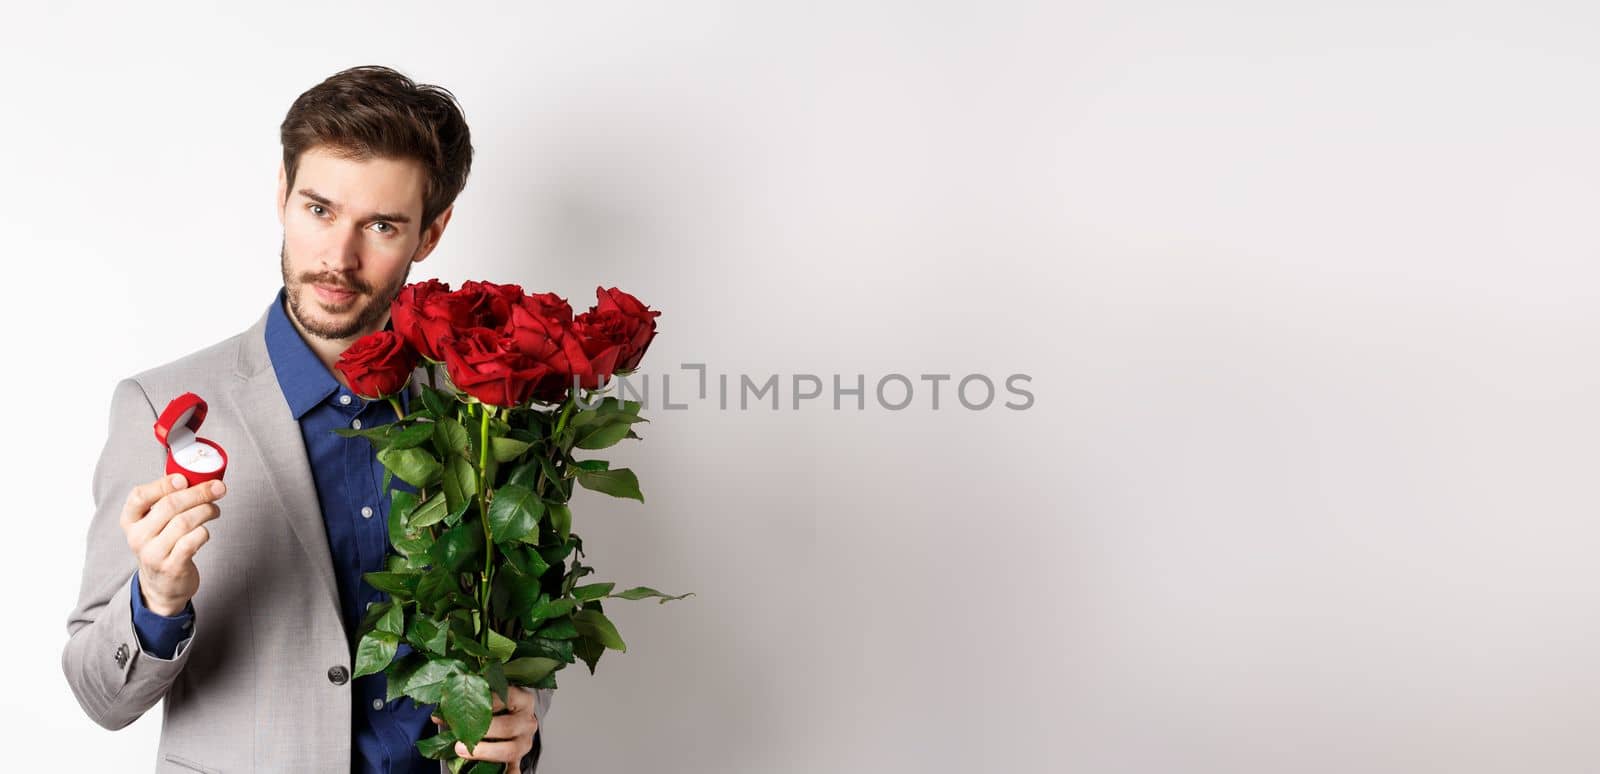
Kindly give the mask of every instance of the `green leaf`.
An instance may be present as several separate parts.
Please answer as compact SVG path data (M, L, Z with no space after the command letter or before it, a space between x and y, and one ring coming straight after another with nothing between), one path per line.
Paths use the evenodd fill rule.
M420 653L412 652L397 660L385 669L386 701L391 702L404 696L404 687L416 670L427 663L427 657Z
M411 622L406 633L406 638L415 648L442 656L447 654L447 642L448 630L443 624L436 620L421 616L415 616Z
M537 636L552 639L572 639L578 637L580 633L570 617L560 617L546 623L537 630Z
M516 458L533 445L528 442L508 437L497 437L491 439L491 455L499 462L504 463Z
M435 431L434 440L436 447L442 456L460 456L465 457L469 452L469 436L466 430L459 422L452 418L445 418L434 423Z
M363 579L375 589L389 594L396 599L411 599L415 594L416 586L421 574L411 572L373 572L363 574Z
M517 656L535 656L555 659L567 663L574 663L573 647L574 639L561 640L539 637L530 637L518 644Z
M477 476L473 465L462 456L451 456L446 464L443 476L443 488L446 494L448 507L452 512L463 507L477 496Z
M578 473L577 481L586 488L616 497L636 499L640 502L644 501L636 476L629 468L619 468L610 470Z
M501 661L491 660L484 669L484 676L493 696L499 697L504 707L509 705L508 682L503 670Z
M439 567L430 569L419 579L416 591L416 598L419 603L430 609L435 608L451 593L456 590L454 582L454 573L447 568Z
M358 637L376 629L377 622L386 614L394 603L388 600L369 604L365 609L361 620L358 625L356 633Z
M584 472L594 472L609 470L609 461L598 459L592 459L590 460L571 460L572 467Z
M541 470L546 480L556 488L554 493L555 499L564 501L570 494L570 489L563 476L551 459L543 455L538 455L536 458L541 466Z
M377 622L375 627L377 631L390 633L398 636L404 633L404 611L403 604L391 603L388 610Z
M550 565L538 552L531 547L515 546L508 546L504 548L503 555L525 575L533 579L538 579L548 570Z
M503 668L507 680L514 684L526 686L531 685L562 666L563 662L552 658L538 657L524 657L511 660L505 664Z
M583 577L593 573L593 568L582 565L580 561L575 559L570 570L563 579L562 588L562 594L568 594L576 586L578 581Z
M474 504L474 500L469 499L459 504L457 508L445 516L443 523L448 527L453 527L461 524L465 514Z
M500 601L500 607L495 614L501 620L520 619L531 609L538 599L540 592L540 585L538 577L531 577L522 572L516 563L508 562L497 571L494 578L495 592L494 597Z
M504 661L510 658L514 651L516 642L498 633L491 628L488 632L488 641L487 645L492 657L498 661Z
M574 443L575 448L592 450L606 448L614 445L627 435L631 426L628 421L609 421L603 424L597 424L582 430L578 435Z
M449 514L446 496L442 493L436 493L427 501L417 508L410 518L409 529L422 529L444 520Z
M570 542L554 545L542 545L537 547L537 551L547 564L554 565L564 562L565 558L571 551L573 547Z
M584 609L575 613L572 620L581 635L595 640L608 648L625 652L626 646L612 622L600 611L591 609Z
M447 752L453 756L453 748L457 740L452 732L447 728L440 727L436 735L419 739L415 743L418 750L425 757L432 759L438 759Z
M386 449L377 453L379 461L401 479L418 488L430 485L440 475L442 468L439 462L428 452L419 448L409 449Z
M376 450L381 451L387 448L389 444L389 437L391 430L389 425L357 430L349 428L335 428L333 432L344 437L362 437L368 440Z
M356 656L356 668L353 677L357 678L382 671L388 666L393 659L397 650L398 636L390 632L374 631L362 637L358 645Z
M537 523L544 510L544 504L531 490L519 485L507 484L494 491L493 498L490 504L488 518L491 534L496 543L504 543L522 540L530 534L537 536Z
M412 536L404 536L391 542L396 550L407 558L407 567L411 569L423 569L426 565L427 553L432 544L432 540L427 532Z
M484 546L484 538L479 525L463 523L448 529L438 538L430 551L430 555L438 565L445 567L453 572L458 572L473 565L476 560L481 565L481 556Z
M505 483L519 485L531 489L536 489L540 470L539 460L535 459L528 459L514 466L505 479Z
M433 423L417 423L398 432L391 436L388 448L392 450L415 448L431 439L434 434Z
M476 745L484 736L490 726L492 701L487 681L481 676L475 674L455 673L446 680L441 705L441 715L459 739L470 748Z
M452 676L466 672L466 665L457 659L432 659L415 671L407 682L405 691L419 703L426 704L433 704L441 701L446 681Z
M422 385L422 396L425 407L434 414L436 418L443 419L450 415L450 407L457 401L454 397L426 385Z
M652 597L659 597L658 604L663 604L668 601L683 599L690 596L694 596L693 592L677 595L669 595L648 587L639 586L614 594L609 594L608 597L632 600L639 600Z
M570 598L564 598L537 604L528 614L528 618L536 620L555 618L566 615L575 609L580 601Z
M593 675L598 662L605 651L605 647L597 641L586 637L580 637L574 641L574 653L576 657L584 661Z
M553 503L547 505L547 511L549 515L549 521L559 540L565 542L570 534L572 518L572 514L568 505L564 503Z
M401 489L393 489L391 493L391 505L388 517L388 530L390 542L393 543L404 537L410 512L417 506L417 494Z
M459 630L452 630L454 636L453 641L457 649L471 656L484 659L492 658L492 652L475 638L469 635L463 636Z
M605 597L614 587L616 583L610 582L603 582L576 586L572 591L575 598L581 601L585 601Z

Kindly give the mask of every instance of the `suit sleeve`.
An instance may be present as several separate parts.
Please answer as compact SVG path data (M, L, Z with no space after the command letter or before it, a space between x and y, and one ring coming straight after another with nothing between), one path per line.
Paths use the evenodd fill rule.
M130 725L164 696L194 650L190 641L170 659L159 658L144 651L134 624L131 576L137 573L137 562L120 527L121 510L131 489L157 477L164 469L165 457L151 430L158 416L141 386L131 378L120 381L113 390L107 438L94 470L92 485L93 512L87 530L86 553L77 603L67 619L68 640L63 650L62 666L68 683L86 714L100 726L114 730Z

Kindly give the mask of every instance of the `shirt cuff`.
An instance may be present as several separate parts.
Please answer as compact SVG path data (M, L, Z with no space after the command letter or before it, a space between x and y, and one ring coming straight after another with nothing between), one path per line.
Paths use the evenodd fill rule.
M130 598L133 623L141 649L145 655L164 660L172 660L192 638L194 613L192 601L186 604L185 609L175 616L164 616L149 610L143 600L138 573L133 574Z

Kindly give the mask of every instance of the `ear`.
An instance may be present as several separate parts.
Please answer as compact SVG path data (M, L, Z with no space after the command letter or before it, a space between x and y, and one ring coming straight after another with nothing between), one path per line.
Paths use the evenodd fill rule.
M284 226L288 183L285 168L280 159L277 176L276 197L274 205L280 225Z
M453 213L453 203L440 213L435 219L423 232L421 242L417 251L411 261L415 262L421 262L430 254L437 245Z

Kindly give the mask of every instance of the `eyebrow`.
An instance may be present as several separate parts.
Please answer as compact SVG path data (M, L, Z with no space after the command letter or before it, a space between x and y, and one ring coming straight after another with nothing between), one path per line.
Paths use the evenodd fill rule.
M341 208L333 201L309 188L301 188L297 193L337 212ZM412 220L404 213L371 213L366 220L379 221L387 221L397 223L408 223Z

